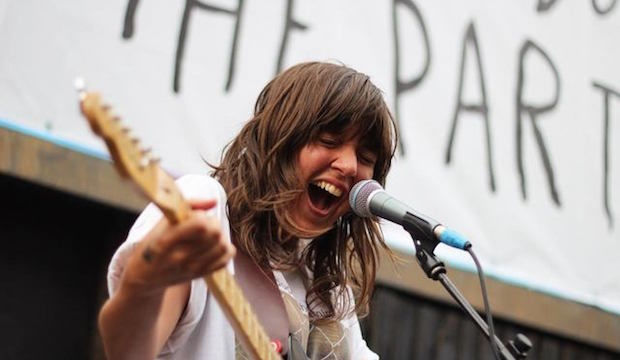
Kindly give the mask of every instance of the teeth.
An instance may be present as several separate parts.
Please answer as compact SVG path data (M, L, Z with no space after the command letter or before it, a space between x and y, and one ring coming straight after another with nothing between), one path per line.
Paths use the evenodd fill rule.
M314 185L318 186L332 195L336 197L340 197L342 194L342 190L331 184L325 181L316 181L318 182L314 182Z

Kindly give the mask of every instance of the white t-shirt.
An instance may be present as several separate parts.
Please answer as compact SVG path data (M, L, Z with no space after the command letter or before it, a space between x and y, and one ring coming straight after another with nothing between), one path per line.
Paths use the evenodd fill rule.
M210 295L203 280L199 278L192 281L188 304L178 324L156 359L176 359L181 360L204 359L235 359L235 340L233 331L214 297ZM291 331L305 347L313 359L378 359L377 355L368 349L362 337L358 320L354 313L342 320L326 326L315 326L307 321L306 290L302 277L297 271L286 272L274 271L274 275L284 301L291 325ZM108 286L111 297L116 292L127 260L137 244L163 215L155 205L149 204L134 223L125 242L121 245L112 258L108 272ZM186 199L217 199L217 205L206 213L218 219L224 236L230 239L229 223L226 213L226 195L220 183L212 178L204 175L188 175L178 179L177 183ZM229 264L229 270L233 272L233 264ZM349 288L347 294L352 296Z

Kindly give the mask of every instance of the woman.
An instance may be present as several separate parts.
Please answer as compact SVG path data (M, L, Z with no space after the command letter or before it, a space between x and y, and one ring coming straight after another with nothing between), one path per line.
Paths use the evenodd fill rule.
M200 277L226 265L238 249L265 271L272 273L284 301L292 335L312 358L376 358L361 337L356 313L366 309L372 290L377 262L378 247L385 247L376 220L360 218L352 214L348 204L348 192L357 181L373 178L384 184L395 148L395 127L390 113L380 91L372 84L367 76L345 66L327 63L304 63L292 67L275 77L259 94L253 117L223 152L221 164L214 169L213 176L188 176L177 181L187 198L208 199L192 201L194 212L188 221L171 227L151 204L137 220L126 241L116 253L110 266L109 283L112 295L100 312L100 327L108 358L231 359L235 356L234 336ZM143 244L153 242L158 243L158 251L150 254ZM243 358L243 352L237 348L237 356Z

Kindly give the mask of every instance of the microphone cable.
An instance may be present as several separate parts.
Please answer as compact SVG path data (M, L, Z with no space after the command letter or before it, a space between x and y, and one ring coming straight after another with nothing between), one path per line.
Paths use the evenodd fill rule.
M501 360L496 342L495 332L492 314L490 308L488 299L487 294L483 271L481 266L476 256L473 251L471 246L467 246L466 250L472 258L476 266L480 282L481 290L486 314L487 322L489 327L490 343L494 356L496 360Z

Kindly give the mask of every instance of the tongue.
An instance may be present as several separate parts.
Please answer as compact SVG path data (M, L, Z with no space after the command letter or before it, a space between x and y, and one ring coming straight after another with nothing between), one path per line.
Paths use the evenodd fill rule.
M324 194L326 195L319 196L316 202L314 203L316 207L322 210L326 210L329 208L329 204L331 203L328 198L328 195Z
M327 210L333 202L334 198L329 194L325 191L315 186L310 186L309 191L310 199L315 207L321 210Z

